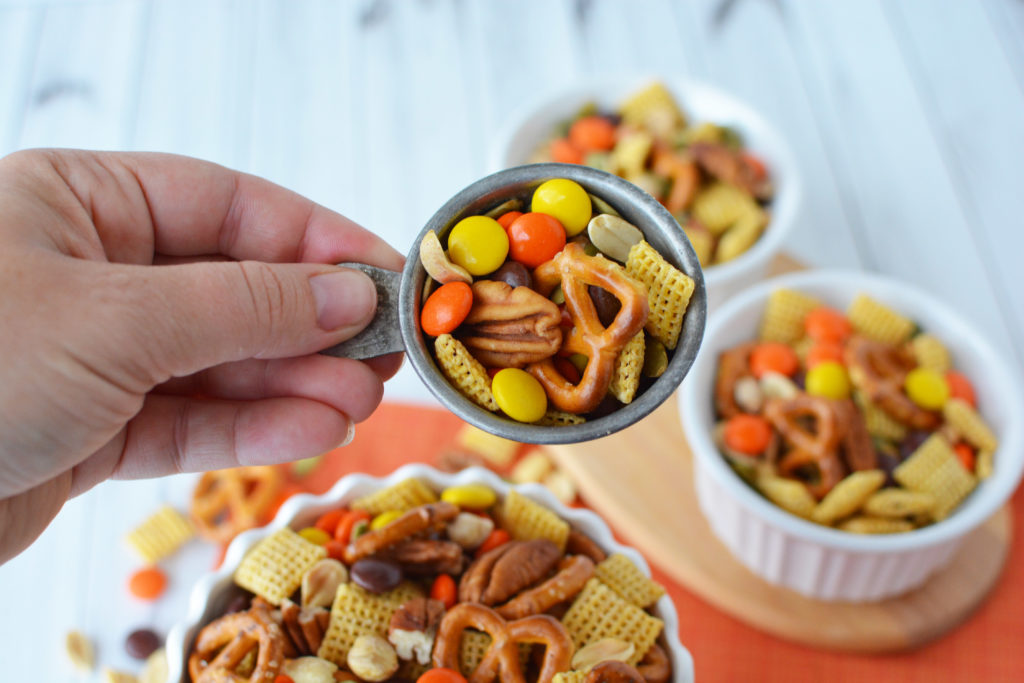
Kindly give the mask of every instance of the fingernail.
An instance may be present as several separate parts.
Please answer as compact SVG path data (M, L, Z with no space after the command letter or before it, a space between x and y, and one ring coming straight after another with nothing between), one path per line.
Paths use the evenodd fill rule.
M340 443L338 447L343 447L349 445L353 441L355 434L355 426L354 422L350 421L348 426L348 430L345 438L342 443Z
M349 269L339 270L315 276L310 279L310 284L315 300L318 326L327 331L334 331L347 326L365 325L371 319L376 306L376 289L371 279L361 272Z

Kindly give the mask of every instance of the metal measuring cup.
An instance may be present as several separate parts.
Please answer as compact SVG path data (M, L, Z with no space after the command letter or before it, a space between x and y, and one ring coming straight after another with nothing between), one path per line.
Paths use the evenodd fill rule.
M416 238L401 274L362 264L340 264L365 271L377 284L378 308L374 320L358 336L322 352L329 355L361 359L404 351L418 375L443 405L465 421L491 433L519 442L543 444L574 443L607 436L639 421L667 399L681 383L697 355L705 327L707 301L703 275L696 254L674 217L654 198L636 186L612 174L582 165L546 163L509 168L478 180L455 195L436 212ZM642 231L645 238L663 257L694 280L695 287L686 312L679 342L663 374L627 405L607 415L569 426L543 426L521 423L481 408L447 381L432 357L419 324L422 297L428 276L419 259L419 246L424 236L433 229L444 245L448 231L464 217L483 214L512 198L527 198L538 185L553 178L566 178L577 182L590 194L608 203L626 220Z

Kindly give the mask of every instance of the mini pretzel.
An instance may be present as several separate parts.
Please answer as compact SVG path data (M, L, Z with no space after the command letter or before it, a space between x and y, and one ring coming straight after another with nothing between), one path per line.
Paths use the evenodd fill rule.
M548 615L536 615L514 621L508 622L492 609L476 603L460 603L447 612L441 622L436 639L433 655L433 666L459 670L459 652L463 631L471 628L488 633L492 641L478 666L468 677L468 683L489 683L497 679L504 683L526 683L520 664L518 643L542 644L546 646L537 683L550 683L556 673L569 670L574 647L570 634L559 621Z
M559 410L577 414L590 412L605 398L612 379L615 361L622 348L643 328L650 312L645 287L624 273L620 266L605 258L587 256L579 244L570 243L550 261L540 265L533 273L535 288L546 297L560 283L574 327L562 345L561 353L581 353L589 359L581 381L576 385L571 384L558 372L551 358L527 365L527 370L542 383L550 400ZM611 325L606 328L599 321L594 304L588 293L588 284L607 290L620 301L621 307Z
M250 610L227 615L211 623L202 629L197 638L194 650L189 659L189 671L193 683L231 683L273 681L284 663L285 636L281 628L274 620L266 603L256 602ZM253 672L247 677L235 673L239 663L252 651L258 649Z
M607 559L607 555L601 547L587 535L573 528L569 533L567 541L566 552L569 554L584 555L588 557L593 561L595 565Z
M799 469L809 466L815 466L819 472L818 482L808 483L810 492L820 499L838 483L844 475L843 466L838 457L838 446L843 433L838 414L829 399L803 394L791 399L772 398L765 402L764 415L782 435L792 448L780 460L779 469L782 474L791 476ZM815 420L815 432L807 431L797 420L809 416Z
M715 390L715 403L718 414L724 419L728 419L742 413L735 400L735 385L742 377L751 375L749 363L749 356L756 343L751 342L737 346L722 353L719 358Z
M428 531L440 529L449 521L458 515L460 509L451 503L443 502L424 504L410 510L394 521L379 529L366 533L347 546L344 552L345 563L351 564L360 559L371 556L395 545L409 538Z
M637 669L623 662L615 660L606 660L594 666L583 679L583 683L645 683L645 679Z
M530 615L541 614L553 607L572 598L580 592L594 573L595 566L592 560L586 556L578 555L566 559L557 574L534 588L524 591L508 602L497 608L498 614L507 619L519 619Z
M936 413L924 409L914 403L902 390L906 375L911 367L909 360L902 356L899 349L861 336L854 336L847 344L844 356L852 378L869 399L898 421L913 428L923 430L935 430L942 420Z
M834 406L840 415L840 422L846 427L841 441L846 463L851 470L858 471L876 469L878 460L874 444L862 413L850 399L835 402Z
M671 666L666 652L659 645L654 644L636 667L637 670L647 683L666 683L671 675Z
M280 472L272 466L253 466L207 472L202 475L193 493L190 514L198 532L202 537L215 542L225 544L230 542L237 534L266 522L265 517L275 501L282 479Z

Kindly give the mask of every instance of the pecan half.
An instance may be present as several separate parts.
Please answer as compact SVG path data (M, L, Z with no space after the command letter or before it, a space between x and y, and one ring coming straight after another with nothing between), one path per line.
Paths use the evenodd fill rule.
M378 557L400 564L405 575L434 575L443 573L457 576L462 570L464 561L462 546L452 541L425 539L409 539L380 553Z
M330 613L325 607L300 607L286 598L281 604L280 613L280 620L286 636L285 648L286 656L291 657L316 654L320 647L329 622Z
M511 541L484 554L470 565L459 584L459 599L463 602L477 602L489 606L503 602L545 577L553 570L562 554L555 544L543 538L531 541Z
M401 605L391 618L388 634L388 639L395 648L400 659L407 660L415 659L421 664L429 664L437 629L445 613L444 602L427 598L416 598Z
M559 327L561 316L558 305L528 287L513 288L503 281L483 280L472 284L474 302L469 314L457 332L459 339L480 362L489 367L520 367L546 359L557 352L562 342L562 333Z

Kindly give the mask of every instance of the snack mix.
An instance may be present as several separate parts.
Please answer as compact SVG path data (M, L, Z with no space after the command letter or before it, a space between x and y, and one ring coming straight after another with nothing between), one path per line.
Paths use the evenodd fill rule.
M615 112L601 112L594 103L586 105L537 151L531 160L583 164L616 174L637 185L658 199L676 218L690 240L703 267L727 262L743 254L759 239L769 222L766 206L772 200L773 190L769 175L762 161L744 149L742 140L732 128L711 123L690 124L673 97L662 84L656 83L626 99Z
M246 593L233 599L226 613L205 626L196 637L189 659L189 675L194 683L235 680L317 683L324 681L416 680L421 683L512 682L626 681L662 683L671 679L671 663L659 642L664 624L648 610L665 592L623 555L607 556L594 542L546 508L513 490L502 500L487 486L476 484L456 486L437 492L424 482L412 478L350 502L349 507L326 511L307 528L280 530L255 544L234 573L235 584Z
M938 337L918 329L912 320L861 293L844 314L803 293L780 288L770 295L756 342L743 343L720 354L714 399L718 421L713 435L717 445L734 470L765 497L791 513L811 521L854 533L891 533L909 531L945 519L992 469L997 438L978 413L975 392L968 378L952 368L951 355Z
M420 246L420 261L429 276L419 321L432 346L438 367L453 386L477 405L520 422L547 425L574 425L613 411L630 401L663 373L678 342L695 281L669 264L644 238L643 232L620 217L613 208L571 180L556 178L539 185L529 197L510 199L483 215L468 216L455 224L446 236L447 250L432 230Z

